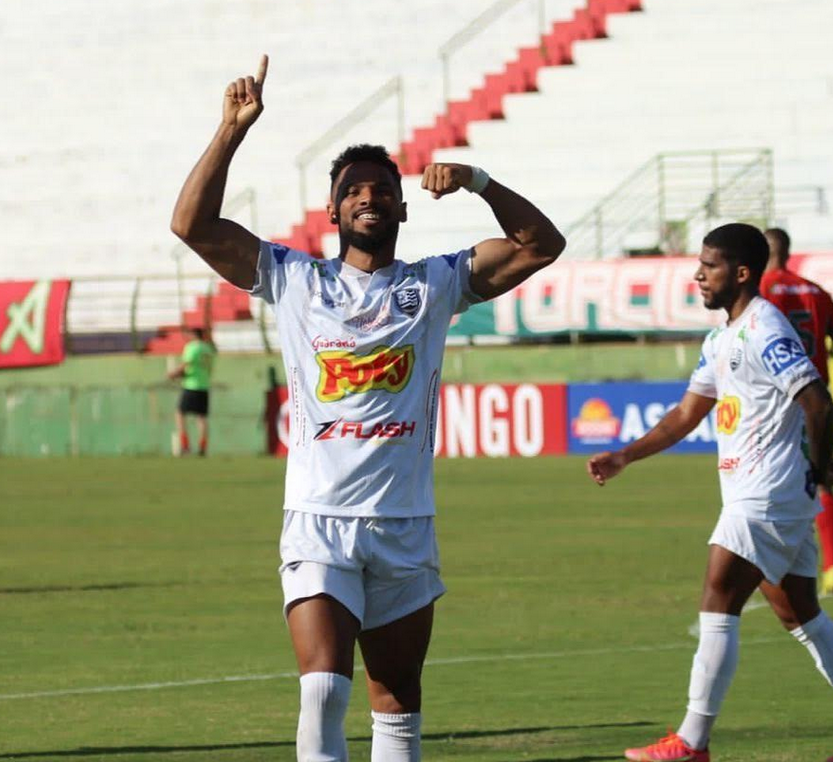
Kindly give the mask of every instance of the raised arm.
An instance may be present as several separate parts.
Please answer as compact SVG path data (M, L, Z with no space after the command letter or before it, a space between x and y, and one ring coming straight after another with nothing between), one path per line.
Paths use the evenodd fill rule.
M658 424L642 437L618 451L600 453L590 458L587 463L588 475L601 486L619 473L632 462L648 457L664 450L680 441L696 427L710 411L716 400L687 391L678 405L671 410L660 420Z
M528 200L490 178L479 193L491 208L506 237L485 240L474 247L470 285L473 292L484 299L494 298L512 289L539 269L555 261L565 248L565 239L550 220ZM424 170L422 186L437 198L472 185L473 175L472 166L456 164L431 164Z
M240 288L249 289L254 285L259 249L259 238L235 222L221 218L220 213L230 161L247 132L263 110L262 89L268 66L268 56L262 55L257 76L240 78L228 85L224 95L222 121L209 145L189 175L176 202L171 225L172 231L224 278Z
M830 489L829 465L833 454L833 403L827 389L820 380L807 385L796 395L795 399L803 409L809 449L809 456L817 485Z

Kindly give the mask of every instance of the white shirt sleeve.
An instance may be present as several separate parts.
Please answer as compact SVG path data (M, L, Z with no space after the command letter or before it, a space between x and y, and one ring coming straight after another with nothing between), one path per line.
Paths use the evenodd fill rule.
M700 396L717 399L717 390L715 370L715 360L713 346L713 335L711 332L703 342L698 363L690 378L688 390Z
M452 308L452 314L458 314L467 310L471 305L483 301L470 289L471 263L471 256L472 250L469 248L455 253L429 258L428 263L434 270L437 276L436 282L440 291L444 291Z
M791 399L806 386L820 377L812 362L807 356L803 345L790 323L778 313L777 320L768 320L765 329L756 332L754 348L755 358L765 374L779 390Z
M268 241L261 241L256 273L255 283L249 293L253 296L261 298L268 304L273 305L279 301L285 290L291 265L301 261L306 261L312 258L307 254L290 249L282 244L272 243Z

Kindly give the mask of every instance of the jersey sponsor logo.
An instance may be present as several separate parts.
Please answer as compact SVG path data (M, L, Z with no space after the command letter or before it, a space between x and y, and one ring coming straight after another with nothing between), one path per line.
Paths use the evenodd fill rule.
M801 343L794 339L782 336L768 344L762 354L762 360L771 374L777 376L806 357L804 349Z
M319 429L314 438L319 441L342 439L356 439L360 440L408 438L415 436L417 421L395 421L371 424L360 421L352 421L339 419L335 420L319 423Z
M325 349L354 349L356 346L356 341L354 337L340 338L331 339L317 335L311 342L312 347L316 352Z
M592 398L585 401L579 411L579 415L571 421L572 435L586 441L615 439L619 433L621 425L621 421L613 415L611 408L606 401L599 398Z
M718 470L721 471L731 473L735 471L739 466L741 461L740 457L720 457L718 464Z
M338 350L319 352L315 357L321 371L316 391L317 398L323 402L332 402L340 400L348 394L360 394L375 390L381 390L393 393L399 393L407 386L412 374L415 357L413 345L396 348L383 346L377 347L368 355L358 355L351 352Z
M363 313L357 317L346 320L345 325L350 329L366 333L371 333L390 323L392 316L389 300L385 300L382 305L375 312L367 313Z
M741 417L741 405L739 397L727 395L720 400L717 406L716 420L718 433L729 435L734 434L736 430Z
M413 317L418 311L422 302L418 288L407 288L395 292L395 298L398 308L408 316Z

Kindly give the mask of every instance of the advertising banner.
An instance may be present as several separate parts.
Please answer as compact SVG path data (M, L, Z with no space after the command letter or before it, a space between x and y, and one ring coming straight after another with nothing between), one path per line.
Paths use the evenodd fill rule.
M517 288L490 302L476 305L455 319L449 334L453 336L480 336L535 337L569 332L646 334L657 333L704 333L724 319L724 312L705 310L694 277L699 262L695 256L682 257L647 257L609 261L561 262L539 271ZM790 269L833 292L833 254L794 254L789 261Z
M674 382L629 382L582 384L571 384L568 388L568 401L569 453L590 454L602 451L618 449L644 435L681 399L688 386L688 381ZM717 451L715 414L713 410L688 437L667 451L681 453L708 453Z
M491 302L474 306L460 316L452 326L450 335L488 335L528 337L574 331L597 333L705 332L720 322L721 314L704 310L694 276L699 261L694 257L653 257L610 261L560 262L537 272L520 286Z
M449 457L492 457L515 456L530 457L565 453L567 449L566 428L566 386L558 384L486 384L480 385L448 384L440 387L437 426L435 434L435 455ZM290 414L286 387L278 387L267 395L266 406L268 451L278 456L287 455Z
M64 360L63 327L65 308L71 282L67 280L42 280L37 282L27 281L0 282L0 368L6 368L58 364Z

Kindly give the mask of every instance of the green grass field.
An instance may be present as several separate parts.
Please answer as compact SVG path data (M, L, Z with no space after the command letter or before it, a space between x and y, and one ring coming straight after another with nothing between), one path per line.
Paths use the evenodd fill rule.
M92 762L289 762L293 760L298 680L282 617L276 571L283 463L255 458L184 460L110 459L0 459L0 760L82 760ZM719 504L713 458L663 456L637 465L602 490L589 483L580 458L437 462L438 530L448 593L438 604L434 639L425 671L423 759L463 762L584 762L620 759L623 747L653 740L681 719L695 640L688 632L695 620L707 540ZM740 667L712 742L714 762L822 762L833 753L833 696L805 653L763 607L744 614ZM359 672L347 721L351 760L370 759L368 708Z

